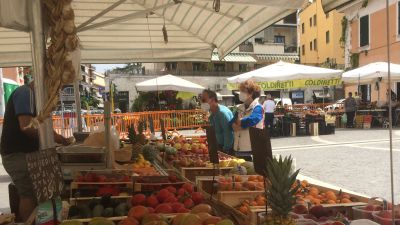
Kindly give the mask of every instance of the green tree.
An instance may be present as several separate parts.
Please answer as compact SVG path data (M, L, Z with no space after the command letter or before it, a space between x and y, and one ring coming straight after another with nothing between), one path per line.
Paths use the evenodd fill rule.
M119 73L136 74L142 74L142 67L143 69L142 63L129 63L122 67L118 67L110 71L112 73Z

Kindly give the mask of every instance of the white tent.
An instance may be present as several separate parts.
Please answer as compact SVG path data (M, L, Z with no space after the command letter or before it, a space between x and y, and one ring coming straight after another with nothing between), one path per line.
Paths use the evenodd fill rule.
M227 79L231 83L239 83L251 79L257 82L276 81L301 80L304 79L324 79L339 78L343 71L323 68L317 67L308 66L297 64L293 64L280 61L280 62L266 66L262 68L242 74L229 78Z
M192 61L210 61L212 52L216 48L219 54L219 58L223 58L240 44L262 30L296 11L304 4L306 0L220 0L220 8L217 13L213 6L213 0L73 0L72 6L75 11L75 19L82 52L82 63L116 63L139 62ZM22 0L0 0L0 67L19 65L30 65L32 60L31 53L31 45L27 18L26 3L30 1ZM163 31L164 24L166 29L166 37ZM165 37L169 40L166 44Z
M205 88L199 85L178 77L171 75L167 75L163 76L152 79L138 83L135 86L137 91L147 92L150 91L165 91L170 90L184 92L201 93Z
M342 79L345 83L360 84L370 84L373 82L380 81L384 82L387 81L388 73L388 62L375 62L344 73L343 72ZM400 65L391 63L390 65L391 69L391 76L393 80L400 80Z

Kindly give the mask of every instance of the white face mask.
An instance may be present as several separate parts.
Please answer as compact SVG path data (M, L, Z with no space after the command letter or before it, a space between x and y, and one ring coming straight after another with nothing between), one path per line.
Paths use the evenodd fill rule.
M206 112L209 112L210 111L210 107L209 103L201 103L201 109Z
M244 103L245 102L247 101L249 96L248 95L248 94L244 92L240 92L239 95L239 100Z

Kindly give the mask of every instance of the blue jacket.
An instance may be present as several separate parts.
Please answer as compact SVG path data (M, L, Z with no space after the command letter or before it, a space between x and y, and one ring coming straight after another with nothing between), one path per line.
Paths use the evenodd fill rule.
M211 113L209 117L209 121L212 126L214 127L216 134L217 141L220 146L223 146L223 150L231 150L233 146L234 138L234 134L230 122L233 118L233 114L230 110L230 109L225 106L221 105L218 105L219 110L215 113Z
M249 116L241 118L241 127L244 129L255 126L263 119L264 113L263 109L261 105L256 105L258 106L255 106L251 114Z

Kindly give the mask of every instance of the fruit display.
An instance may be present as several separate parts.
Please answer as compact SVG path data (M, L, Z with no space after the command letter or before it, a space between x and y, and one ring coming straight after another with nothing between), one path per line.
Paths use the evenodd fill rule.
M174 158L170 163L176 167L208 167L212 168L213 164L209 162L209 155L193 154L185 154L179 153L174 156ZM221 152L218 153L220 162L218 167L223 168L232 167L240 164L245 162L244 160L235 158Z
M246 215L248 215L251 207L257 207L255 206L265 207L266 205L266 200L265 196L261 195L258 195L257 197L252 200L244 200L240 205L236 207L237 210Z
M92 198L91 200L82 202L75 201L75 205L72 205L69 210L68 217L70 219L81 219L99 217L115 217L126 216L130 207L127 202L126 198L114 198L109 195L107 195L100 198Z
M334 193L336 192L330 190L326 191L321 191L316 187L312 185L309 184L308 181L304 180L300 182L300 188L296 195L297 199L297 202L301 204L305 202L309 202L314 205L327 204L333 204L346 203L359 202L359 200L358 199L351 196L349 194L343 193L340 190L338 193Z
M218 180L218 190L221 191L249 191L264 190L264 178L261 176L252 175L248 176L233 175L232 177L219 177Z
M212 225L210 224L219 225L235 225L232 221L215 216L211 215L212 209L210 205L202 204L195 207L187 213L178 214L172 217L168 217L163 214L157 214L152 212L145 207L141 206L135 206L131 208L126 219L124 219L117 224L120 225Z
M369 203L368 205L364 206L359 206L353 207L353 213L354 219L368 219L373 220L373 213L376 212L382 211L384 209L383 205L379 204L375 204ZM388 209L391 210L392 206Z
M293 218L296 219L296 223L298 220L303 221L307 221L307 223L300 223L303 224L311 224L332 225L344 225L349 224L349 222L347 218L340 214L335 214L335 212L331 209L324 207L321 205L314 206L309 209L309 210L303 205L296 205L293 211L294 213L289 215Z
M145 207L152 212L168 214L173 213L188 213L193 207L202 203L204 199L203 193L195 191L194 186L190 183L185 183L178 189L173 186L169 186L158 191L154 192L147 196L141 193L133 195L131 202L130 202L132 206L140 206Z
M74 182L83 183L114 183L119 182L117 183L124 182L122 183L131 182L131 179L127 170L108 170L110 171L104 170L105 171L98 170L100 171L82 171L75 174Z

